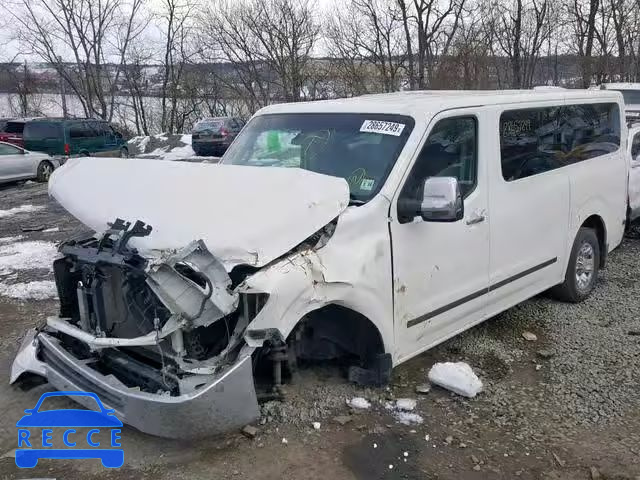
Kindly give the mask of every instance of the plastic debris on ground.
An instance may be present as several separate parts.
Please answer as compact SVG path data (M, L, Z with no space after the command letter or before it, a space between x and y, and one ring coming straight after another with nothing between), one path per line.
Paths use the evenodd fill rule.
M351 407L357 409L366 409L370 408L371 404L369 401L364 398L360 397L354 397L347 401L347 404Z
M469 398L473 398L482 390L483 384L467 363L461 362L445 362L443 363L436 363L429 372L428 377L430 382L434 384L458 394Z

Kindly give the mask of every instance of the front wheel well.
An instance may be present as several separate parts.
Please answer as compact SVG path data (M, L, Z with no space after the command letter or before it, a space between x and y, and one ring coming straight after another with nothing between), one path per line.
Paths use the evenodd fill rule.
M287 341L290 347L294 349L297 359L307 359L313 361L332 360L343 357L358 357L363 365L377 355L385 353L384 344L382 337L377 327L367 317L352 309L336 304L330 304L311 312L304 316L291 333Z
M594 214L589 217L585 220L581 226L581 228L590 228L594 230L598 239L598 242L600 250L600 258L599 267L604 268L606 264L607 255L608 251L607 244L607 235L606 228L604 222L600 216Z

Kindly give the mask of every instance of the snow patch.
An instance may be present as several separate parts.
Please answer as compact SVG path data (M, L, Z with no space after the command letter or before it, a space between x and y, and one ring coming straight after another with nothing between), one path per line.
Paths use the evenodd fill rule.
M14 243L15 242L22 240L24 237L21 235L17 236L6 237L0 238L0 244Z
M59 227L54 227L50 228L43 230L43 233L53 233L58 232L60 231Z
M366 409L370 408L371 404L371 403L364 398L360 397L355 397L347 401L347 404L353 408L358 409Z
M47 281L35 281L27 283L5 284L0 282L0 296L23 300L43 300L57 297L57 291L55 282L46 280Z
M15 271L26 270L32 270L46 268L51 271L53 267L53 262L59 253L56 246L53 242L41 241L27 241L22 242L0 245L0 275L8 275Z
M190 143L186 145L181 147L176 147L165 153L161 155L164 160L180 160L190 158L196 155Z
M469 365L464 362L446 362L442 363L436 363L429 372L428 377L430 381L434 384L458 394L469 398L473 398L482 390L483 384L475 374Z
M407 398L401 398L396 400L396 408L397 410L406 411L411 411L415 409L417 405L417 401L415 399Z
M25 204L18 207L16 207L6 210L0 210L0 218L5 218L16 214L25 213L30 213L38 211L43 209L43 206L37 206Z
M410 412L404 411L396 411L393 415L396 420L400 423L404 425L409 425L422 424L424 420L422 416L418 414Z

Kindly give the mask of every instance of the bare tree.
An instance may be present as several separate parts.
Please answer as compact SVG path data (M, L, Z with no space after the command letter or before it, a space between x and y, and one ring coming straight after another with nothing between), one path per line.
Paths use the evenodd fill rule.
M53 65L80 101L86 116L95 116L106 119L111 117L114 106L112 98L117 88L114 82L119 76L113 74L109 58L116 50L115 45L127 46L135 33L134 29L124 29L124 38L120 37L123 31L122 25L133 24L133 19L137 14L142 0L134 0L133 4L125 3L125 0L103 0L99 1L85 0L15 0L9 12L18 28L18 37L27 53L35 54L43 61ZM124 58L121 54L120 63L116 65L116 73L120 70ZM64 62L73 59L73 68L67 68Z
M319 27L316 23L311 5L307 0L274 0L268 3L257 0L243 0L236 2L221 2L206 9L201 16L201 35L200 42L205 48L205 57L210 61L229 63L231 71L220 74L219 79L245 101L249 111L254 111L262 106L269 104L274 97L289 101L298 101L302 99L309 78L308 69L312 51L319 34Z
M507 57L510 65L510 78L509 85L514 88L530 88L533 84L537 65L540 59L542 49L550 32L549 25L549 4L547 0L516 0L511 5L501 2L491 2L490 7L495 16L489 20L499 52Z
M336 63L353 94L359 94L370 90L387 92L399 90L403 82L402 76L405 59L405 42L403 35L402 13L400 7L394 2L383 0L354 0L346 9L336 11L328 22L327 33L330 51ZM367 74L375 72L373 76Z

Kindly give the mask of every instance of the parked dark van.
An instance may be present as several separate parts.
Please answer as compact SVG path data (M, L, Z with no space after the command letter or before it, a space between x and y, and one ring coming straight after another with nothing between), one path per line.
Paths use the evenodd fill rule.
M107 121L88 119L73 119L47 118L34 120L26 123L23 134L24 145L27 150L45 152L51 155L62 155L69 156L73 155L90 156L111 156L128 157L128 149L121 133L117 132Z

